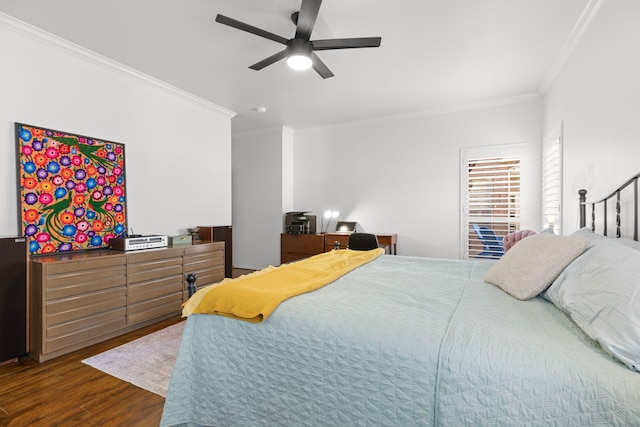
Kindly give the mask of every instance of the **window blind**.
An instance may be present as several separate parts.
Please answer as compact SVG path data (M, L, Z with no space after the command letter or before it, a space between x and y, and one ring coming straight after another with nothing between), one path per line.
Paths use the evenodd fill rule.
M502 240L509 232L520 230L520 193L521 159L517 156L505 156L501 157L477 157L469 158L467 162L467 206L468 258L499 258L502 254Z
M542 204L542 223L544 228L552 228L556 234L561 234L561 209L562 193L561 189L562 185L562 172L561 165L562 160L561 137L558 133L555 133L543 141L542 154L542 169L541 173L542 179L541 187L542 195L541 206Z

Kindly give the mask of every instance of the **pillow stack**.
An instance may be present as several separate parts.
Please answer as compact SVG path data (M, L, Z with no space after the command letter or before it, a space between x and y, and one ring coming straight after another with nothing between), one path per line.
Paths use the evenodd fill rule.
M597 235L586 229L581 229L569 236L563 237L543 233L522 240L501 258L485 276L485 280L521 300L527 300L545 291L544 297L570 316L579 327L608 353L619 360L633 370L640 371L640 243L627 239L615 239Z
M545 297L572 318L581 329L602 347L605 351L625 364L633 370L640 371L640 251L617 239L603 237L592 241L589 249L565 269L546 292Z

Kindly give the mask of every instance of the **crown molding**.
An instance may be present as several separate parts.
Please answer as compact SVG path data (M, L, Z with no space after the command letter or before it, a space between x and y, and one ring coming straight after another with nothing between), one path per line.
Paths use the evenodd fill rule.
M571 55L584 34L587 30L606 1L607 0L590 0L584 10L561 49L558 55L547 72L540 85L538 90L541 95L544 95L552 85L568 59Z
M285 125L281 126L271 126L263 128L258 129L239 132L238 131L232 132L232 138L244 138L253 137L259 135L263 135L269 133L278 133L282 134L286 132L294 133L294 129L290 127Z
M295 131L294 129L288 126L283 126L282 130L283 134L292 135L294 135Z
M346 127L354 125L371 124L377 124L385 122L391 122L400 121L432 116L436 116L455 113L472 110L476 110L533 101L541 99L540 93L530 93L528 94L494 99L483 101L436 108L394 115L383 116L348 122L338 122L320 126L315 126L297 129L300 130L313 130L338 127Z
M237 113L227 109L195 95L113 60L27 23L11 16L0 12L0 28L4 28L15 33L28 38L49 47L54 48L64 53L75 57L104 69L148 84L184 98L190 101L222 114L229 118L234 117Z

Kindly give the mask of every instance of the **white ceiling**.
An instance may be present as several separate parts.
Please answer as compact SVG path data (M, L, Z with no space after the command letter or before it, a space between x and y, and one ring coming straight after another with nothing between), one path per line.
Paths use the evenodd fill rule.
M258 72L247 67L283 49L281 44L214 22L215 16L219 13L291 39L296 31L289 15L300 8L300 0L0 0L0 11L236 112L233 122L234 133L286 126L296 129L388 116L426 113L538 94L580 28L593 0L324 0L311 39L382 36L381 48L322 51L317 53L336 76L324 80L312 70L301 72L289 69L282 60ZM260 105L268 109L263 115L255 110Z

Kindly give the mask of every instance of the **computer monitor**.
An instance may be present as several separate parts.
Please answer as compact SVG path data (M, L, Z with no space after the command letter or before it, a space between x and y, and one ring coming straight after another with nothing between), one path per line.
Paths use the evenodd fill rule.
M357 222L347 221L338 221L336 224L336 231L339 232L351 232L355 231L356 223Z

